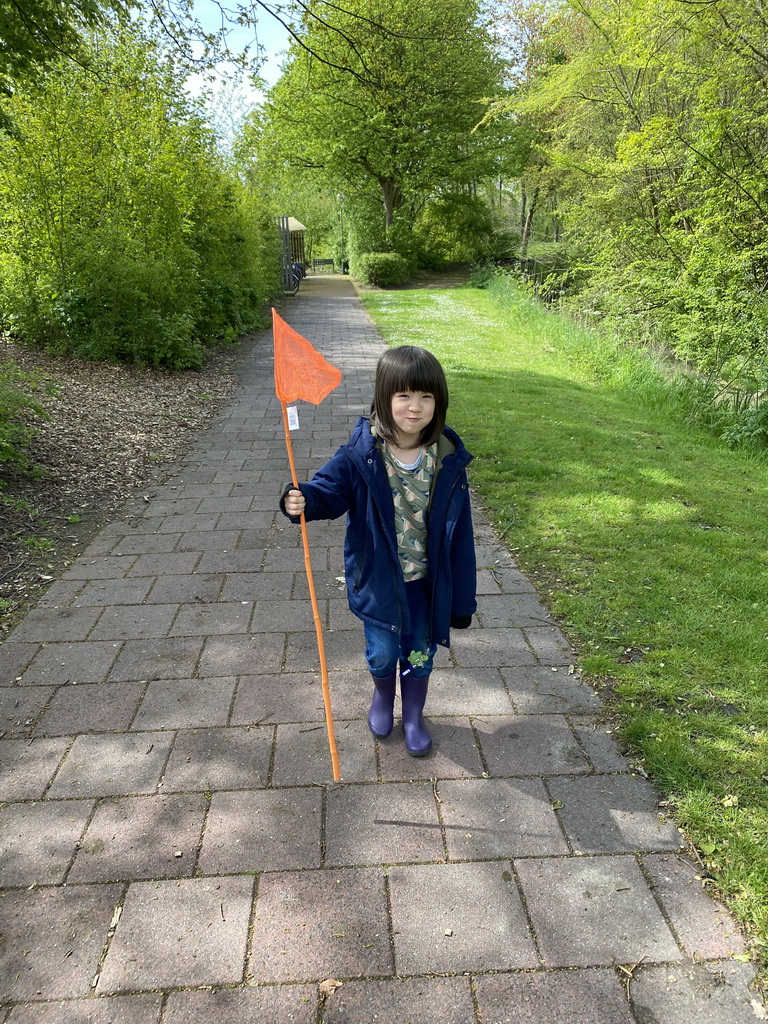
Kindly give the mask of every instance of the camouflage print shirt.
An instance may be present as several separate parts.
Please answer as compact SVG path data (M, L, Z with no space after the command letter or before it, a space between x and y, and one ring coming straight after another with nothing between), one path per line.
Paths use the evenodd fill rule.
M424 449L416 462L411 466L405 466L394 457L385 442L380 448L388 476L394 504L395 524L400 562L405 582L425 577L427 573L427 516L436 464L436 444Z

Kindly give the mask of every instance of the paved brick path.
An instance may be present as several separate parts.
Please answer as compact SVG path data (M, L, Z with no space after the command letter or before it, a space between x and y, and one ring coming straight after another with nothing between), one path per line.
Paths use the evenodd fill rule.
M631 1024L739 1024L756 1020L748 991L753 969L729 957L743 945L724 909L710 899L647 783L619 756L594 693L569 670L573 653L528 584L478 512L479 610L474 626L439 655L428 706L435 742L432 756L418 761L405 754L399 724L391 738L376 744L365 726L369 695L359 624L349 613L341 584L342 523L311 525L313 563L326 636L343 783L333 785L299 532L274 510L287 473L279 405L273 395L270 337L262 335L244 359L240 391L168 480L103 530L0 649L0 883L0 1021L4 1024L245 1024L366 1024L501 1024ZM285 316L345 373L341 387L320 407L302 406L295 446L299 471L307 476L333 452L369 401L373 368L383 345L346 278L308 279ZM317 984L329 977L345 983L323 1003Z

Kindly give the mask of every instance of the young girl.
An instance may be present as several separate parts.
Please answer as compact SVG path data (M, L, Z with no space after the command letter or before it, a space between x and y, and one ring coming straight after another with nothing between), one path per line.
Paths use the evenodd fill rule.
M281 500L281 510L295 523L303 511L306 520L334 519L346 512L345 571L350 609L364 622L366 657L375 687L367 721L373 734L382 739L392 732L398 662L405 742L409 754L418 757L427 754L433 742L422 717L436 645L449 646L449 627L467 628L476 609L476 565L466 467L471 458L457 434L444 425L449 395L442 366L430 352L418 347L404 346L386 350L377 365L370 420L361 416L347 444L300 489L287 489Z

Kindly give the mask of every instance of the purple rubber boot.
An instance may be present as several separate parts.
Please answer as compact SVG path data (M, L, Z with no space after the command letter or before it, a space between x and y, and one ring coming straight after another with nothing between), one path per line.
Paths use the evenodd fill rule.
M409 673L401 678L402 716L405 735L405 743L407 751L411 756L418 757L425 756L431 748L432 740L423 717L423 711L428 691L429 677L415 678Z
M393 714L396 685L396 673L394 670L388 677L371 676L374 684L374 693L368 716L369 730L378 738L386 738L393 730Z

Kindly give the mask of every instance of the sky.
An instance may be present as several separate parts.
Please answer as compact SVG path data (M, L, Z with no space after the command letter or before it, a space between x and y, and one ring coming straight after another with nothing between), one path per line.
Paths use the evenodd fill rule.
M245 27L234 25L230 27L230 49L236 52L249 44L251 56L256 53L256 39L264 47L266 59L259 72L270 86L279 78L281 63L290 38L286 30L271 16L262 11L255 25ZM221 27L221 13L214 0L195 0L194 9L205 30L213 32ZM261 95L239 71L229 66L221 66L219 70L219 81L223 84L236 76L240 82L238 94L242 94L243 102L259 102ZM198 94L208 83L200 76L191 76L189 88L193 94ZM218 83L214 83L214 89L219 89Z

